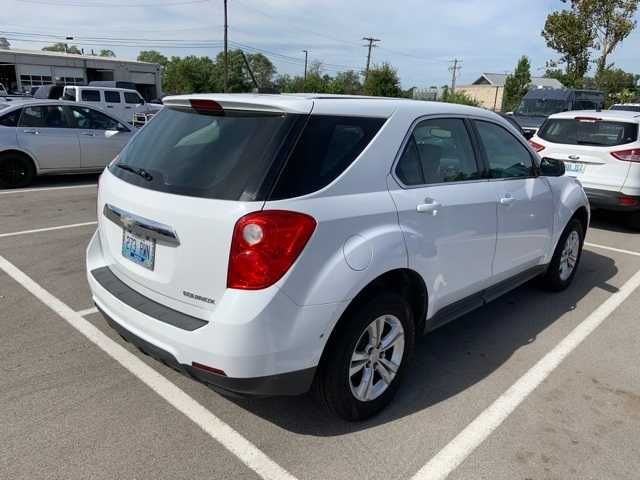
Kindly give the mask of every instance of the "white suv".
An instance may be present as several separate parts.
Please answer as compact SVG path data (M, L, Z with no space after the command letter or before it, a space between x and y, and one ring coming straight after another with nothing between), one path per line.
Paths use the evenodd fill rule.
M542 156L565 162L567 175L576 177L583 185L593 208L626 212L629 226L640 230L640 140L639 136L640 116L638 112L618 110L606 111L573 111L552 115L530 141L532 146Z
M252 395L294 395L313 389L332 411L349 420L363 419L382 409L392 398L408 365L417 335L435 329L535 277L554 291L567 287L575 275L589 219L588 202L580 183L563 175L563 163L541 161L520 134L505 120L484 110L450 104L394 99L301 95L192 95L167 98L163 109L134 138L101 176L98 199L99 225L87 251L88 279L96 305L120 334L148 354L223 391Z

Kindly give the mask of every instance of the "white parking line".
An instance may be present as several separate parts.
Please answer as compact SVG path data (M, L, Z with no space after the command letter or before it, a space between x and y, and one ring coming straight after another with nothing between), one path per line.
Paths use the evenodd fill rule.
M0 191L0 195L12 194L23 193L40 192L58 190L88 188L90 187L97 188L97 182L92 184L74 185L70 186L50 187L37 188L27 189L15 189Z
M420 470L415 474L412 480L441 480L447 478L492 432L496 430L513 411L554 371L563 360L587 338L619 306L640 286L640 271L638 271L615 293L611 296L594 311L567 336L528 371L493 403L477 417L439 452Z
M94 307L90 308L89 308L79 311L76 312L79 316L84 317L94 314L98 312L98 309Z
M594 248L602 249L616 252L635 256L640 256L640 252L633 251L622 249L607 246L585 242L584 245L589 247Z
M73 224L37 229L6 233L0 234L0 238L10 237L23 235L37 233L59 230L81 227L95 225L97 224L96 220L91 222L88 222Z
M222 445L262 478L269 480L296 480L293 476L272 460L248 440L159 373L123 347L115 342L57 298L52 295L2 256L0 256L0 269L6 273L88 339L96 345L164 399Z

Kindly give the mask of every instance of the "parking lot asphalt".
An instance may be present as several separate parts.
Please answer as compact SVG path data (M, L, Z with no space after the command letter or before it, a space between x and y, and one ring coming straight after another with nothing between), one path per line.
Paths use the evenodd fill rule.
M414 363L394 403L378 417L363 423L347 423L329 416L308 397L240 400L227 398L149 358L121 340L92 308L84 270L84 250L96 226L90 224L30 233L21 232L95 222L95 177L54 179L23 192L0 193L0 256L16 270L0 269L0 353L0 425L4 426L0 449L0 478L22 479L45 478L187 478L410 479L420 471L428 478L483 479L635 479L640 468L640 333L640 290L633 291L554 369L497 424L474 423L574 331L598 314L604 303L627 290L640 268L640 234L627 230L620 219L604 214L595 214L576 281L568 291L553 295L528 284L420 340ZM51 296L85 317L88 328L96 327L106 340L91 341L70 324L64 311L55 311L15 278L24 274ZM440 458L448 443L458 439L481 439L447 468L421 471L433 458ZM188 406L198 405L220 422L213 433ZM153 388L136 363L161 375L166 383ZM123 363L103 347L106 342L124 347L128 359ZM278 468L263 468L253 460L261 454ZM163 395L169 386L185 394L185 400Z

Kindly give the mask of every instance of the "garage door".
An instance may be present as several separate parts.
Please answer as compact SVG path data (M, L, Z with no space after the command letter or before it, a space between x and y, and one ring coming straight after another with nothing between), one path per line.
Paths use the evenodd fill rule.
M68 85L77 85L85 83L85 76L84 69L80 68L62 67L54 67L54 77L58 79Z
M155 77L155 73L143 72L131 72L131 82L139 84L146 84L155 85L156 83Z

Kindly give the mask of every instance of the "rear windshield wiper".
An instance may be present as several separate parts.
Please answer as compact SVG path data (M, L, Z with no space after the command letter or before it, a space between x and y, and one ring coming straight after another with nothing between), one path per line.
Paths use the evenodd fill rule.
M135 174L139 176L148 181L152 181L153 180L153 176L145 170L141 168L134 168L128 165L124 164L117 164L116 162L115 167L116 167Z

